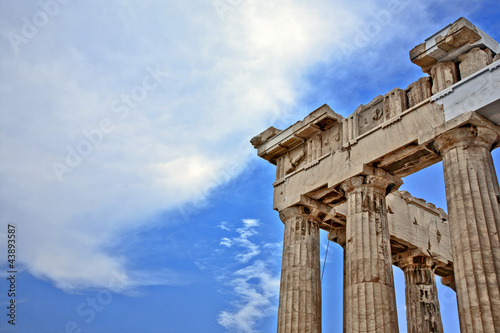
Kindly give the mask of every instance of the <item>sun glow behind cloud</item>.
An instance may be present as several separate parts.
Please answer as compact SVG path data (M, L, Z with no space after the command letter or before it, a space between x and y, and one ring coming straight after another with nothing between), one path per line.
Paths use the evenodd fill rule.
M61 7L57 15L26 45L20 43L17 55L4 43L1 69L4 76L1 85L3 124L1 134L2 219L23 226L24 264L36 276L47 278L66 290L110 285L110 281L119 276L123 286L133 285L131 278L135 273L125 271L126 258L116 256L103 250L106 244L116 242L117 232L146 223L154 215L194 200L203 201L210 189L237 174L244 166L250 152L248 139L280 113L290 108L294 100L293 77L299 73L295 64L304 57L303 51L312 46L304 37L307 21L298 22L300 12L291 5L286 21L273 17L272 11L279 8L257 3L243 5L225 21L220 21L214 10L203 5L149 3L140 8L131 2L107 4L84 4L73 2ZM35 5L14 11L11 18L2 18L2 29L20 32L17 18L40 12L41 8ZM141 88L156 82L144 78L156 70L162 75L154 88L146 90ZM164 15L164 19L149 20L148 15ZM296 19L294 30L282 26ZM118 15L106 16L116 8ZM279 36L281 44L272 45Z

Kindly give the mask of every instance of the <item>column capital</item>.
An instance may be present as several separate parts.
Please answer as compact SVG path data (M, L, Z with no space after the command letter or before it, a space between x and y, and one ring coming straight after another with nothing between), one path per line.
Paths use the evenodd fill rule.
M366 187L373 187L378 188L383 191L387 194L402 184L402 180L400 178L396 177L382 169L377 168L373 168L369 174L360 175L349 178L344 181L340 184L340 189L346 194L347 194L357 188Z
M412 256L406 257L394 263L396 265L402 269L403 271L410 268L414 267L427 268L432 269L434 266L434 261L431 257L422 255L415 255L417 256Z
M456 292L456 285L455 278L454 274L443 277L441 277L441 284L450 288Z
M457 147L461 147L465 149L470 146L477 146L484 147L491 150L494 145L500 138L498 133L492 129L482 126L468 125L470 126L455 128L438 136L434 142L434 147L442 154L444 154L450 150Z
M346 227L344 226L342 227L336 227L331 229L328 234L328 240L331 241L335 242L345 248L346 242Z
M294 217L300 216L305 217L315 222L320 225L328 215L320 209L303 205L297 205L299 206L294 206L283 209L279 212L279 216L282 222L284 223Z

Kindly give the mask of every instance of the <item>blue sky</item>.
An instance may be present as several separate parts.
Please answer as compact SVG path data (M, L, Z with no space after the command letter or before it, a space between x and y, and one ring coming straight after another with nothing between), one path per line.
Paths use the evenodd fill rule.
M257 0L177 1L99 1L59 0L23 1L0 0L0 249L0 305L7 306L6 259L7 224L16 224L18 258L16 327L7 324L6 315L0 315L0 332L45 333L80 332L267 332L275 330L283 226L271 204L275 167L258 158L248 140L270 126L284 129L325 103L344 117L375 97L397 87L404 88L424 74L408 60L408 51L439 29L463 16L500 41L500 5L495 1L326 1L322 0L273 2ZM323 332L341 332L342 323L342 250L337 244L330 244L323 284ZM446 209L441 163L404 179L403 189ZM439 286L442 313L446 332L459 331L454 292ZM404 287L401 270L395 269L401 332L405 332ZM328 243L322 234L322 259ZM497 167L500 162L500 153L493 152Z

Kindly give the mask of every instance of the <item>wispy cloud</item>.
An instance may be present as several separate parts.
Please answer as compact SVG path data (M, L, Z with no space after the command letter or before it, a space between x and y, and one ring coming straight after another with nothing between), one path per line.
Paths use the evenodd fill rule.
M269 265L262 261L256 260L253 264L242 269L234 273L234 280L228 285L232 286L234 294L238 298L234 303L235 311L222 311L219 316L218 322L231 332L242 332L246 333L255 332L255 324L263 318L267 317L276 312L277 308L276 300L279 289L279 278L272 275Z
M218 229L219 228L223 230L230 231L230 228L227 226L227 222L223 221L218 225Z
M226 237L222 238L219 244L229 248L233 246L240 248L243 252L236 255L237 260L243 263L247 263L251 259L261 253L260 246L259 246L251 241L249 238L258 234L258 232L254 229L260 225L259 220L249 219L243 219L243 227L235 229L235 232L239 234L237 237L230 238ZM231 231L231 229L226 227L224 223L222 223L219 225L219 229L222 225L224 230Z
M248 251L245 253L237 254L237 258L240 262L245 263L260 253L260 247L255 244L248 239L252 236L257 235L257 231L255 231L255 227L259 226L258 220L248 219L243 220L244 228L238 228L237 231L240 235L239 237L233 239L232 242L237 245L241 247L246 249Z
M219 245L223 245L227 247L231 247L233 244L232 240L228 238L224 237L225 238L222 238Z
M258 234L256 229L260 226L260 221L253 219L245 219L241 221L243 226L234 230L240 235L232 238L222 237L220 245L228 247L234 246L231 253L237 253L234 263L228 265L239 267L235 272L229 275L222 275L222 282L232 289L232 293L235 298L232 302L233 310L225 310L220 313L218 319L219 324L223 326L231 332L255 332L255 326L262 319L275 313L277 306L277 297L279 289L279 277L276 272L277 271L276 262L268 260L269 255L277 248L277 244L266 243L258 245L250 241L250 237Z

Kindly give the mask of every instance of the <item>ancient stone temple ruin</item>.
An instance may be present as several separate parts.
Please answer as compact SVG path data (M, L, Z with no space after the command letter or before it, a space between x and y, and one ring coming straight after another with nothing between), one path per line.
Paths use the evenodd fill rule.
M410 51L410 60L428 74L404 89L396 88L365 105L361 105L345 119L324 105L285 130L270 128L250 140L260 156L276 166L273 206L284 224L284 235L278 321L278 332L321 332L321 300L319 230L328 231L328 239L344 247L344 332L398 332L392 265L396 265L404 271L408 332L443 332L434 275L440 276L443 283L456 291L461 332L500 332L500 189L491 154L500 144L500 45L463 17L430 37ZM443 163L448 214L423 200L414 198L409 193L397 191L403 178L439 161Z

